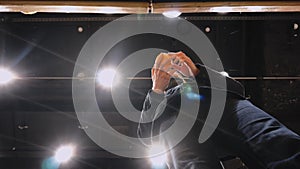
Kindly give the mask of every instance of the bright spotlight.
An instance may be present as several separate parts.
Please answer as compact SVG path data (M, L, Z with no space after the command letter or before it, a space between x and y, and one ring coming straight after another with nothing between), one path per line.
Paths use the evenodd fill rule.
M151 163L154 168L160 168L166 166L167 158L166 150L164 146L159 144L153 144L150 149L148 153L149 153L150 159L149 159Z
M176 10L171 10L173 11L169 11L163 12L163 15L169 18L175 18L181 15L181 12Z
M15 78L15 75L13 73L6 69L2 68L0 68L0 85L9 83L10 82Z
M55 153L55 158L54 156L55 160L59 163L63 163L66 162L72 158L74 154L74 147L71 145L66 145L68 146L63 146L57 149Z
M229 74L227 72L223 71L219 73L226 77L229 77Z
M106 68L108 69L104 69L100 71L97 75L97 82L104 87L109 88L110 88L117 84L118 82L117 76L117 72L116 70L111 68Z

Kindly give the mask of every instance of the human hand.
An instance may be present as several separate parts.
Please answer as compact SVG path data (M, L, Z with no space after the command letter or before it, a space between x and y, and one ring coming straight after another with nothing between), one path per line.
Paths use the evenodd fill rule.
M180 51L181 52L172 53L174 52L169 52L168 54L171 58L171 64L172 64L174 69L175 69L185 76L188 77L195 76L199 73L199 69L195 66L194 62L184 53Z
M171 78L175 71L172 67L171 60L171 58L166 53L162 53L158 55L155 61L155 63L151 71L151 75L153 84L152 86L152 90L157 93L163 93L168 86Z

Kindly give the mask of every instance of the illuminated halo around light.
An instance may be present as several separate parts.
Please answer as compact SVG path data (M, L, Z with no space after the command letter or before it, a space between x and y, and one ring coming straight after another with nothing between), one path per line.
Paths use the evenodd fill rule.
M7 69L3 68L0 68L0 85L7 84L16 78L17 77L13 74L15 73L13 73Z
M159 168L165 166L167 162L167 158L166 149L163 145L159 144L154 144L150 147L149 152L149 157L150 155L149 159L151 163L154 168Z
M171 10L173 11L169 11L163 12L163 15L169 18L175 18L180 16L181 14L181 12L176 10Z
M65 145L67 146L62 146L57 149L55 153L55 157L54 155L55 161L57 161L59 163L64 163L68 161L73 157L74 153L74 146L70 145Z
M111 68L106 68L102 70L100 70L97 74L97 82L102 86L106 88L110 88L114 86L118 83L117 75L117 71L115 69Z

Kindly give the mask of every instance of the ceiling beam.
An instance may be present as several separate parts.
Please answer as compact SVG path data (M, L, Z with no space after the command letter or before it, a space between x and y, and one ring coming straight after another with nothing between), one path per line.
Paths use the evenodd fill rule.
M65 13L105 13L128 14L132 14L136 13L140 14L149 13L149 11L156 13L161 13L172 10L177 10L183 13L200 13L223 12L223 13L230 12L300 12L300 2L288 1L249 1L229 2L231 1L223 2L191 2L157 3L150 4L147 2L128 2L94 1L44 1L42 0L38 1L25 0L21 1L0 1L0 12L21 12L25 14L33 14L38 12Z
M148 2L111 2L101 1L98 2L94 1L33 1L29 0L27 1L0 1L0 12L21 12L25 14L34 14L38 12L65 13L104 13L108 14L112 13L116 14L137 13L148 13Z
M188 2L182 3L184 2L174 3L154 3L153 6L153 12L156 13L162 13L171 9L173 10L177 10L183 13L203 13L218 12L222 13L231 12L299 12L300 10L300 2L278 1L250 1L246 2L241 1L237 2Z
M187 13L226 12L300 12L300 2L284 1L250 1L228 2L185 2L163 3L156 3L150 4L146 2L116 2L94 1L37 1L25 0L23 1L0 1L0 12L21 12L25 14L33 14L38 12L61 13L108 13L129 14L138 13L140 14L149 12L149 6L151 6L151 11L154 13L162 13L166 11L173 10L177 10L183 13Z

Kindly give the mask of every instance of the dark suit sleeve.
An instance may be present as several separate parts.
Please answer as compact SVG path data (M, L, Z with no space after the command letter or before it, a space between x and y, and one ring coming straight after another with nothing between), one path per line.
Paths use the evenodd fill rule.
M155 119L163 113L166 103L166 99L164 94L158 94L150 90L147 95L144 102L143 109L141 113L141 116L139 124L137 133L139 138L145 138L153 136L157 134L154 130L155 126L154 128L153 124L155 120Z
M221 74L221 73L210 68L206 66L200 64L196 64L197 67L200 71L198 75L195 78L199 87L209 87L209 88L221 90L226 91L239 97L243 99L244 97L245 99L245 90L243 85L239 82L230 77L225 76ZM208 74L209 74L213 77L210 78L214 78L217 83L211 84L210 81ZM220 82L225 78L226 82L226 86L225 86L221 83L220 84L217 82Z
M144 102L143 109L141 113L141 116L137 132L138 138L151 138L158 135L165 130L171 126L176 119L177 117L180 105L181 104L177 102L180 101L180 86L178 86L168 90L169 91L164 94L158 94L154 92L151 90L149 91ZM146 143L141 139L141 141L145 144L149 144L151 143ZM150 140L153 141L160 141L158 140Z
M178 110L177 109L180 104L175 101L180 101L180 91L181 87L180 85L168 90L167 95L163 94L158 94L150 90L147 95L145 99L137 132L138 138L147 138L158 135L161 131L161 125L163 124L166 128L171 125L175 118ZM225 77L220 73L214 70L200 64L196 64L200 71L200 72L195 78L197 82L199 88L215 88L219 90L223 90L231 93L239 97L244 98L245 94L244 93L244 87L237 81L229 77ZM226 80L226 86L217 83L213 85L210 85L210 79L208 76L208 72L218 82L220 78L221 80L225 78ZM149 144L148 142L144 144Z

